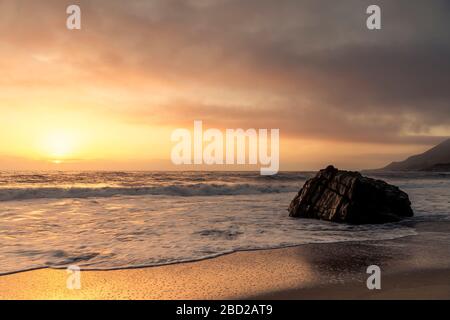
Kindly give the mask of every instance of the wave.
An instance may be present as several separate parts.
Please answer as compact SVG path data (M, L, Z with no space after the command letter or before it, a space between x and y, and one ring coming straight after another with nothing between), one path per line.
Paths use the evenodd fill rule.
M70 188L54 187L22 188L0 188L0 201L12 201L38 199L86 198L97 197L132 196L158 195L181 196L208 196L257 194L297 192L299 187L291 185L278 185L254 184L213 184L200 183L196 184L173 185L163 186L129 187L98 187L94 188L84 187L68 187Z

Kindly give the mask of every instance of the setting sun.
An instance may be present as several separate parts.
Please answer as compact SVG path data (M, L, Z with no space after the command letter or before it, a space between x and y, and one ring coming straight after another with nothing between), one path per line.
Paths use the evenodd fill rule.
M45 154L57 161L70 156L74 153L75 147L77 143L75 135L68 132L60 131L55 131L48 134L43 140L43 150Z

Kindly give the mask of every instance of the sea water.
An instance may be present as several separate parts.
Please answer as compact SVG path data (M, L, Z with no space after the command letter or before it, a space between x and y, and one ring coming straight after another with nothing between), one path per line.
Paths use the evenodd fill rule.
M391 239L417 234L410 224L402 222L379 225L354 226L314 220L289 218L287 210L290 202L306 180L314 175L308 172L280 173L275 176L261 176L257 173L246 172L6 172L0 172L0 274L45 267L61 268L76 264L83 269L110 269L158 265L203 259L235 251L283 247L303 244ZM396 185L409 194L415 214L409 221L429 221L450 220L450 175L442 173L388 173L374 176Z

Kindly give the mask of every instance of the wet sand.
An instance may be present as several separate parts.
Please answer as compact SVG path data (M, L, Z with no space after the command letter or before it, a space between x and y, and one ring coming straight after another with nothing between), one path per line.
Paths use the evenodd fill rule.
M326 244L313 244L281 249L239 252L208 260L155 267L107 271L81 271L81 289L69 290L66 285L69 274L64 270L44 269L18 273L0 277L0 299L239 299L248 298L277 299L450 299L450 222L420 223L413 224L419 235L392 240L372 242L353 242ZM368 290L366 286L367 267L373 264L378 265L382 271L381 290Z

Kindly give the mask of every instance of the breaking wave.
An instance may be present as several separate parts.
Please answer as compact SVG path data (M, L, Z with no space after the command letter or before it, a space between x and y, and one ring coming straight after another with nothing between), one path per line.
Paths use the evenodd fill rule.
M70 187L66 188L60 187L10 188L0 188L0 201L12 201L38 199L88 198L95 197L107 198L105 197L124 196L166 195L173 196L205 196L228 195L242 195L276 193L294 192L298 191L298 187L291 185L245 184L216 184L199 183L193 184L159 186L137 187Z

